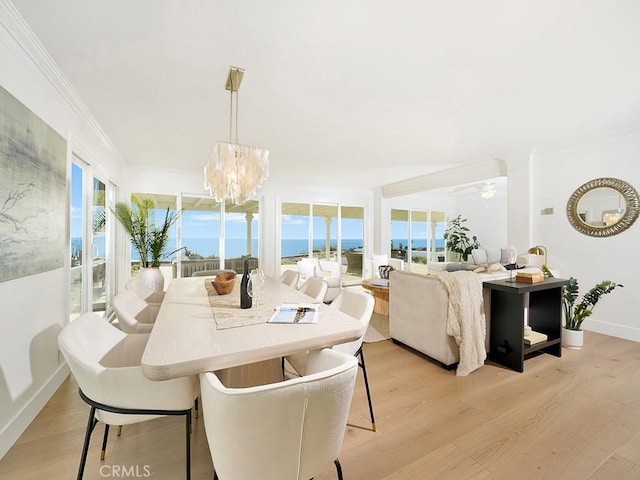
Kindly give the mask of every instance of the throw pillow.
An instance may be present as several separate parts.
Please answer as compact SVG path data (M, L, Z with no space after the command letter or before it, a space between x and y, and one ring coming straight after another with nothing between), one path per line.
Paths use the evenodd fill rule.
M498 263L494 263L487 268L487 272L491 272L489 273L500 271L506 271L506 269L502 264Z
M452 262L447 264L446 269L447 272L453 272L458 271L462 269L462 264L461 264L457 262Z
M479 266L472 271L475 273L482 273L487 271L487 267L485 266Z

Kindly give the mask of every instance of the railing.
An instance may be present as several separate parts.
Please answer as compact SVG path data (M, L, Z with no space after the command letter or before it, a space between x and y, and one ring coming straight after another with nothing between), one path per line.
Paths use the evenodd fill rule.
M206 270L216 270L220 269L220 260L217 258L209 258L205 259L181 260L181 277L183 278L192 276L194 272ZM249 261L249 269L252 270L258 267L258 259L254 257L240 257L238 258L225 259L225 269L230 269L235 271L238 273L242 273L245 258ZM172 274L175 279L177 276L178 266L176 261L172 265Z

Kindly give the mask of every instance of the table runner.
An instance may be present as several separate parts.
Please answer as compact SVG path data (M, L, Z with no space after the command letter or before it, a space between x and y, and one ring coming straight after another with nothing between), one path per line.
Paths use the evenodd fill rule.
M218 295L213 286L210 279L205 279L204 284L212 310L216 325L218 330L266 323L274 312L274 307L270 305L265 305L262 298L259 306L255 306L255 298L251 309L240 309L240 283L237 281L231 293L226 295Z

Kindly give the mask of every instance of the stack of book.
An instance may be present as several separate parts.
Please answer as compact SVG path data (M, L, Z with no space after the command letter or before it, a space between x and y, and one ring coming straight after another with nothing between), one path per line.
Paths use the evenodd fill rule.
M541 272L520 272L516 274L516 282L532 283L531 284L543 282L544 280L544 274Z
M547 335L539 332L533 331L530 327L526 326L524 332L524 345L530 346L547 340Z

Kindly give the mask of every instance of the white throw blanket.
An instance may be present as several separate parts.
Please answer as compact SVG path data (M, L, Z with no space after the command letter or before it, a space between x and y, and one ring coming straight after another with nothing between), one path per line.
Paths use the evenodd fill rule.
M456 372L456 376L465 376L483 365L486 358L486 349L485 345L486 333L486 323L483 305L483 289L481 277L473 272L465 271L458 271L454 273L440 271L437 275L447 289L449 299L447 325L447 334L453 336L459 348L459 354L460 360Z

